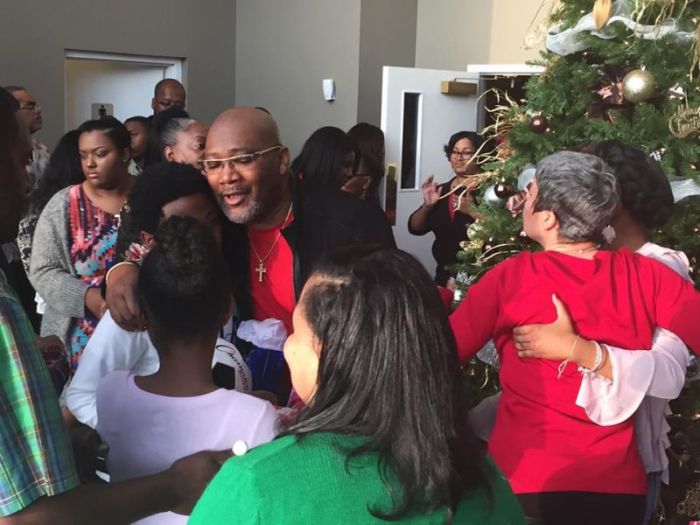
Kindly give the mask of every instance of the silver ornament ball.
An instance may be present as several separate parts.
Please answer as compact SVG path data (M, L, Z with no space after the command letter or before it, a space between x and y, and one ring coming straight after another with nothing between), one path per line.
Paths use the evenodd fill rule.
M534 177L536 172L536 168L533 164L528 164L521 172L518 178L518 190L523 191Z
M491 206L498 206L502 205L504 201L496 195L495 188L494 186L489 186L484 193L483 198L486 203Z

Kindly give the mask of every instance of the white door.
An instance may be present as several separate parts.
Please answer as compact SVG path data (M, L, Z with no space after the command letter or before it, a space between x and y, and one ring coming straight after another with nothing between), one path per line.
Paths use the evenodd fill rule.
M422 204L421 184L433 174L437 183L447 182L452 176L450 165L442 149L453 133L463 130L476 131L477 119L477 95L465 96L445 95L440 92L441 82L455 80L478 83L480 75L463 71L432 70L396 67L383 67L383 78L381 126L385 134L386 161L389 172L396 171L396 208L394 234L398 247L412 254L423 264L431 275L435 274L436 264L430 251L434 238L432 233L422 236L410 235L407 226L409 215ZM394 189L387 176L385 202L391 203Z
M73 51L67 51L65 60L66 104L66 129L74 129L85 121L96 117L92 106L106 106L111 114L121 121L133 116L149 117L152 113L151 104L154 88L157 82L165 78L172 78L182 80L182 59L155 58L132 55L120 55Z

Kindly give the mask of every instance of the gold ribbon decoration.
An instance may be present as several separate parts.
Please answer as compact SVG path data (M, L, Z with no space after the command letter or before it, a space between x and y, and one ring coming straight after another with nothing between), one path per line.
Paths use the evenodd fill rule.
M642 19L650 12L656 11L658 13L654 21L654 25L659 25L673 18L680 19L688 6L689 0L635 0L634 13L633 17L637 22L642 23Z
M536 12L527 29L527 33L523 40L522 48L527 50L535 48L544 42L551 23L551 19L554 13L560 6L561 0L543 0ZM533 26L537 23L536 27Z
M700 65L700 23L696 22L696 27L692 47L693 51L692 53L693 57L693 61L691 65L689 73L691 80L693 79L697 69Z
M596 0L593 9L593 20L594 20L596 29L599 30L603 28L607 23L610 19L612 15L612 0Z

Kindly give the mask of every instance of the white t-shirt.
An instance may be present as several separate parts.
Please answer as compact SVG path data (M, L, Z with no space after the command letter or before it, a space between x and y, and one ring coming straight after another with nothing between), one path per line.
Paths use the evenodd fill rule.
M101 379L115 370L131 371L136 375L149 375L155 373L159 366L159 358L147 332L130 332L120 328L107 311L100 321L85 348L76 372L65 391L66 404L71 413L82 423L96 429L97 417L95 401L96 390ZM218 362L233 369L235 380L235 389L242 392L250 392L252 388L252 381L249 368L234 345L223 339L219 338L216 345L212 364L213 368Z
M278 432L278 415L269 402L233 390L219 389L205 395L190 397L175 397L159 395L144 391L135 384L133 373L118 370L110 374L100 382L97 393L98 432L109 447L107 463L112 483L159 472L168 468L178 459L202 450L219 450L230 449L236 441L243 440L249 448L271 441ZM136 523L143 524L157 524L186 523L188 517L168 512L154 515Z

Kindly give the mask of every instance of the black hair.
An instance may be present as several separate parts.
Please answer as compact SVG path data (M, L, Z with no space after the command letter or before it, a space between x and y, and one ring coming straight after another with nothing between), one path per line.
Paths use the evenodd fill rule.
M125 126L117 119L111 116L107 116L103 118L94 120L89 120L81 124L78 129L79 136L85 133L97 131L104 132L116 148L120 150L126 149L130 149L130 145L131 141L129 133Z
M14 114L18 111L20 107L19 103L16 98L12 94L14 91L10 88L16 88L19 86L8 86L4 88L0 88L0 97L7 106L8 110Z
M383 131L377 126L364 122L360 122L348 130L347 135L356 142L363 156L369 156L374 158L377 162L381 163L383 158L385 137Z
M355 153L354 172L359 164L360 151L355 142L342 130L336 127L326 126L315 130L304 144L300 153L293 161L291 165L292 174L296 177L302 176L302 187L313 188L328 187L340 189L344 182L341 175L344 157L349 153Z
M603 159L613 169L622 206L639 223L649 230L661 227L669 220L673 211L674 200L670 184L660 165L641 150L624 144L616 140L608 140L600 143L595 147L594 154Z
M19 127L15 115L20 106L15 98L4 88L0 88L0 166L10 168L14 165L13 154L13 148L17 147L17 143L19 135ZM1 177L6 177L4 168L0 173Z
M124 125L130 122L136 122L142 125L148 130L150 129L151 121L152 120L148 118L143 116L133 116L129 118L128 118L124 121Z
M129 195L126 209L122 212L119 239L118 253L123 253L128 249L127 239L138 239L141 231L155 233L163 217L162 208L169 203L182 197L194 194L201 194L207 196L216 206L216 202L206 178L197 169L190 165L173 162L161 162L147 167L136 179Z
M164 161L161 145L161 137L164 129L172 119L190 119L188 112L179 107L174 106L153 115L149 132L147 151L144 158L144 165L146 166Z
M45 171L39 179L37 188L30 196L30 211L38 215L52 197L61 189L83 182L85 178L82 170L80 157L78 148L79 130L71 130L62 136L56 145L51 155Z
M222 314L226 312L232 299L230 276L218 245L209 227L190 217L173 216L167 219L159 228L155 238L155 245L144 259L139 275L138 284L139 300L157 341L164 342L175 339L191 341L218 329Z
M391 509L372 508L372 502L368 502L370 513L385 519L397 519L412 512L428 512L447 506L449 522L465 492L481 486L491 493L483 451L477 444L468 425L468 414L454 338L446 313L430 276L417 260L403 251L370 246L337 250L318 265L311 278L319 278L305 288L301 301L304 314L321 346L316 392L312 402L302 410L287 432L300 437L317 431L367 437L366 443L348 453L347 462L359 455L377 453L380 473L394 505Z
M2 198L0 202L3 206L0 210L0 242L11 242L16 238L20 216L9 213L5 205L12 196L19 194L17 171L16 153L21 146L21 131L15 115L18 108L17 102L12 95L5 90L0 88L0 182L2 186ZM0 253L0 260L4 260L4 256Z
M443 149L448 159L449 159L456 143L461 140L465 138L469 139L472 144L476 153L484 141L483 137L477 133L472 131L460 131L453 134L446 145L444 145Z
M197 120L190 118L170 118L161 130L160 137L160 146L161 156L165 159L165 148L169 146L174 147L179 139L178 135L193 124L198 123Z
M348 130L347 135L355 141L360 151L361 161L364 165L366 169L366 174L371 177L371 181L367 191L369 198L378 200L378 192L379 186L384 175L384 169L385 139L383 131L377 126L364 122L360 122Z

